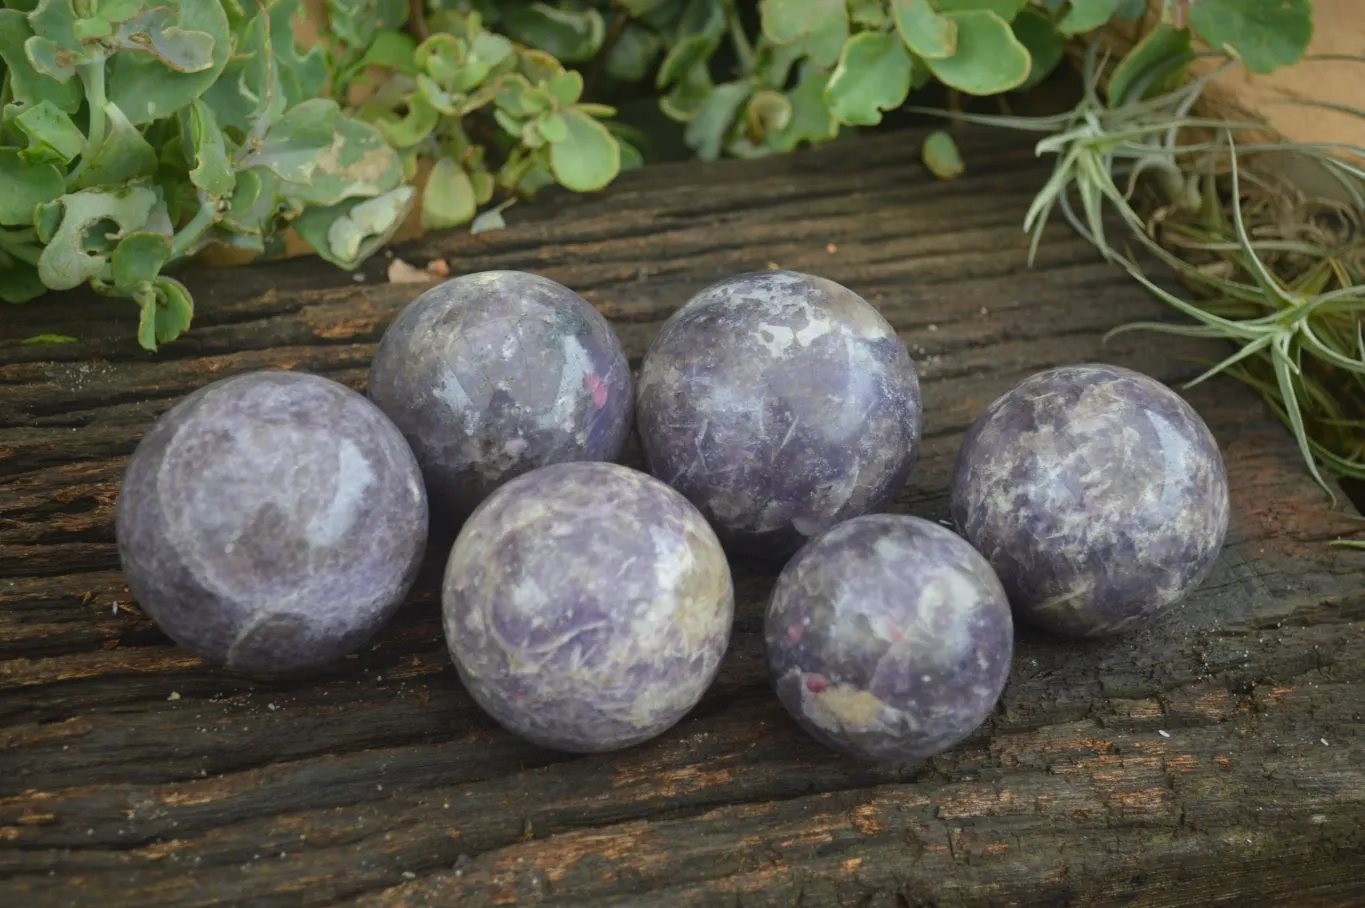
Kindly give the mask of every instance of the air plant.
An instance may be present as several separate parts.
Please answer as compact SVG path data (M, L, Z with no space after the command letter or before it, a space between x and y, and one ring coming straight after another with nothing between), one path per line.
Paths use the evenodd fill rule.
M1231 59L1192 79L1187 69L1195 57L1187 33L1162 24L1108 74L1106 98L1099 87L1108 62L1093 44L1085 58L1083 99L1073 110L1052 117L997 116L919 109L964 121L1051 133L1037 144L1036 153L1056 155L1057 164L1026 215L1023 228L1031 234L1030 264L1051 214L1058 209L1074 229L1155 295L1196 323L1143 322L1120 326L1108 336L1138 329L1233 342L1235 351L1186 384L1190 388L1221 372L1254 388L1293 433L1309 472L1335 504L1338 497L1323 473L1365 480L1365 241L1360 212L1365 209L1365 169L1337 155L1343 151L1365 160L1365 149L1329 143L1233 141L1236 133L1265 133L1265 124L1202 118L1190 113L1207 85L1239 61ZM1313 158L1341 184L1352 205L1297 198L1284 182L1258 175L1248 162L1276 152ZM1116 250L1105 232L1108 211L1116 213L1138 245L1172 268L1196 297L1188 300L1151 281L1130 253ZM1297 216L1282 217L1291 202Z

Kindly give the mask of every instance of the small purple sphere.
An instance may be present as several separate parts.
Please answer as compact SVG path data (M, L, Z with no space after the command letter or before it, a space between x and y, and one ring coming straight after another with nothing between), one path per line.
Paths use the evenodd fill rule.
M964 740L982 724L999 699L1008 677L1013 651L1013 623L1005 592L987 562L962 538L937 524L910 515L874 514L845 521L812 540L782 569L765 614L765 638L770 670L780 701L803 729L830 748L870 761L900 761L925 758L944 752Z
M901 489L917 456L921 430L921 401L918 374L904 344L877 310L852 291L828 279L789 271L772 271L738 275L703 290L672 315L646 353L638 381L637 424L649 471L681 492L703 512L728 548L743 554L785 559L813 536L840 521L886 507Z
M1051 369L1031 376L989 405L969 429L958 455L952 489L952 514L959 531L993 564L1019 617L1052 632L1087 637L1113 635L1138 626L1180 601L1209 576L1222 548L1230 520L1228 480L1217 442L1194 408L1164 384L1130 369L1104 364L1084 364Z
M391 618L413 584L424 553L428 529L427 501L416 460L398 429L362 395L332 380L303 373L267 370L222 379L196 391L167 411L138 444L126 469L116 508L116 538L125 576L135 600L170 638L210 662L244 673L290 673L324 666L361 646Z
M538 745L570 752L600 752L633 746L666 731L695 706L714 679L729 642L734 606L731 574L721 544L700 513L678 493L647 474L610 462L582 462L544 466L509 482L490 495L465 523L451 551L444 578L443 607L446 640L461 679L475 701L502 726Z
M633 408L630 368L618 338L606 320L582 297L551 279L519 271L488 271L452 278L426 291L406 307L386 331L373 360L368 383L368 396L393 420L408 439L420 463L436 515L457 524L497 486L538 467L559 462L615 460L622 454L631 425Z

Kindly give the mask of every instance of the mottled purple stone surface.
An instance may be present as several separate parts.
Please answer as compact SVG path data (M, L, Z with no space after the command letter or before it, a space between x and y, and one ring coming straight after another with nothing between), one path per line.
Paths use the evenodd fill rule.
M1110 365L1082 363L1035 374L993 402L970 427L959 452L952 489L952 513L959 530L991 561L1020 618L1054 632L1080 636L1105 636L1132 629L1183 599L1209 576L1223 545L1229 521L1228 481L1217 442L1196 412L1176 392L1142 373Z
M202 387L165 413L138 444L126 469L116 509L116 538L126 580L138 604L170 638L213 663L246 673L291 673L325 665L354 650L374 635L396 611L416 578L428 532L427 500L416 461L398 429L363 396L331 380L308 374L272 370L243 374Z
M785 270L739 275L705 288L671 316L646 354L637 383L637 423L649 471L683 493L706 515L727 548L738 553L776 558L788 557L809 538L839 521L884 508L901 489L917 456L921 429L921 398L917 371L902 341L878 311L849 289L823 278Z
M770 670L781 703L808 733L831 748L868 760L898 761L930 757L957 745L982 724L998 700L1009 674L1013 648L1013 623L1005 592L986 561L962 538L937 524L909 515L874 514L848 520L812 540L782 569L766 613L765 638Z
M510 479L551 462L614 460L622 453L632 422L633 400L629 365L616 334L602 316L579 295L555 281L524 271L486 271L453 278L423 293L402 311L385 333L371 366L367 394L403 431L422 466L435 517L454 524L463 520L491 491Z
M730 638L734 604L731 574L720 543L701 515L685 498L647 474L612 463L551 464L508 482L484 501L463 527L451 552L444 577L443 604L446 640L461 679L478 704L503 726L539 745L571 752L594 752L625 748L656 736L675 724L695 705L713 681Z

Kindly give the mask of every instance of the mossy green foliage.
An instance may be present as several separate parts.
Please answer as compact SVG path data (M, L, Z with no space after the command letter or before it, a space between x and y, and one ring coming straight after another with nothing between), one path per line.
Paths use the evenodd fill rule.
M424 226L446 228L481 222L479 210L556 185L578 192L596 191L649 157L644 135L619 119L615 97L653 97L663 115L678 123L689 151L702 159L784 153L880 123L917 89L935 81L967 95L989 96L1031 88L1061 63L1063 41L1143 11L1143 0L761 0L757 5L719 0L427 0L414 22L410 0L328 0L321 47L300 48L295 37L300 0L0 0L0 299L14 304L78 285L136 302L141 311L138 341L150 350L179 336L191 323L194 303L184 285L164 272L212 243L270 255L291 226L328 261L352 269L385 244L420 200ZM1191 0L1169 4L1167 46L1198 35L1260 73L1298 60L1313 33L1309 1ZM947 176L963 168L946 134L923 152ZM420 199L413 180L423 160L432 166ZM1142 95L1161 87L1120 80L1124 91Z

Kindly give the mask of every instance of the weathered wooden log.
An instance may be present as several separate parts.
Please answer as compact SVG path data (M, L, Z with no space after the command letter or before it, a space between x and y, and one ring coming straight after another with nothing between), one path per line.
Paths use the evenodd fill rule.
M1021 628L1013 674L996 715L972 738L943 757L904 766L857 764L821 749L786 717L767 683L760 630L773 569L735 562L739 600L734 641L717 683L694 713L662 738L621 753L582 757L540 751L497 728L462 691L441 640L436 587L449 537L433 539L425 573L399 617L372 645L311 680L260 682L211 670L159 634L126 593L113 544L112 515L125 458L159 412L204 382L251 368L313 369L359 388L380 331L420 286L382 284L380 259L361 282L310 259L189 276L199 307L191 333L153 356L135 346L131 303L81 298L44 300L5 311L0 346L0 905L808 905L1345 905L1365 902L1365 553L1326 545L1363 527L1348 505L1334 511L1303 469L1291 439L1250 392L1219 378L1188 394L1221 441L1233 488L1233 530L1214 577L1185 605L1146 630L1110 641L1074 642ZM987 402L1029 372L1059 363L1104 359L1175 382L1195 374L1211 351L1135 333L1101 346L1102 334L1124 321L1167 316L1162 306L1062 227L1050 231L1031 270L1019 220L1046 173L1026 142L1000 133L963 132L968 175L938 184L916 163L917 136L896 133L769 161L661 166L630 174L605 193L519 206L505 232L432 236L398 252L415 263L444 256L456 272L503 266L538 271L578 289L612 318L635 361L668 313L711 279L772 264L821 273L866 294L902 332L923 368L927 431L923 457L896 508L944 519L948 475L962 430ZM51 330L80 337L72 346L22 346L20 339Z

